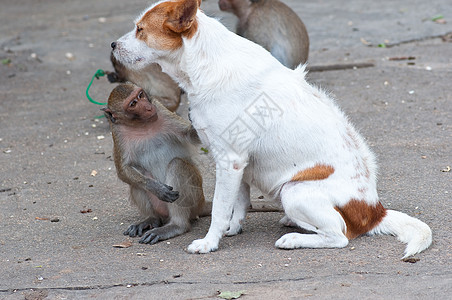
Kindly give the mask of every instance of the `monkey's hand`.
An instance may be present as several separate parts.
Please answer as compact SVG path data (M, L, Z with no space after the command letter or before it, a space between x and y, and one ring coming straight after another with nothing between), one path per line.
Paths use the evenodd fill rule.
M112 83L121 82L121 78L119 76L116 72L106 72L107 76L109 82Z
M146 183L146 189L153 193L156 196L162 201L166 202L171 203L175 202L179 197L179 192L177 191L173 191L173 187L167 185L159 182L156 180L147 178Z

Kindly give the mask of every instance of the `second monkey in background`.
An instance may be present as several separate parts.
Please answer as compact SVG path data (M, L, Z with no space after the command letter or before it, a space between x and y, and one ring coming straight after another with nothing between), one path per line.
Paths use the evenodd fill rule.
M295 12L285 4L277 0L219 0L219 6L221 10L230 12L236 15L238 18L236 33L262 46L267 50L285 66L293 69L299 65L307 62L309 51L309 37L304 24Z

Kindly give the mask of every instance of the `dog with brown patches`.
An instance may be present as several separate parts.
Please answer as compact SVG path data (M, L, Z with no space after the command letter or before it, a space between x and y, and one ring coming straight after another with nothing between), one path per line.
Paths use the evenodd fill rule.
M203 239L193 241L187 250L192 253L206 253L217 250L222 236L238 234L245 217L251 183L273 199L281 202L286 214L285 221L315 232L317 234L288 233L275 242L276 247L287 249L302 248L324 248L345 247L350 239L363 234L392 234L407 245L404 258L422 251L431 245L432 234L428 225L403 213L383 208L379 201L376 184L377 167L374 156L364 141L329 95L306 82L304 66L292 70L284 66L262 47L229 31L218 21L205 15L199 8L200 0L159 1L139 15L133 30L112 44L114 56L122 63L137 70L157 62L187 93L190 103L190 114L192 123L204 145L208 148L216 163L216 180L211 223L208 233Z

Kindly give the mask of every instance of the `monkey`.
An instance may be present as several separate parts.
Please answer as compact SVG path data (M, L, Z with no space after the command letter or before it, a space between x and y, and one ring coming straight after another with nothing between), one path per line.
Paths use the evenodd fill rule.
M166 73L162 72L161 67L157 64L153 64L143 70L137 71L127 68L115 59L111 52L110 59L115 71L113 72L107 72L107 76L110 83L120 83L131 82L143 88L149 94L159 98L159 102L163 104L166 108L172 112L176 111L180 104L182 91L176 83Z
M309 37L305 25L294 11L285 4L277 0L219 0L219 6L220 10L230 12L238 17L238 21L236 29L237 34L254 42L262 46L267 50L285 66L293 69L299 65L307 62L309 51Z
M293 69L299 65L306 63L309 55L309 37L305 25L294 11L285 4L277 0L219 0L219 4L220 10L230 12L239 18L236 29L237 34L250 40L262 46L281 62L285 66ZM308 66L309 72L317 72L375 67L374 63L343 63Z
M108 106L102 109L109 122L113 140L113 155L117 174L120 180L128 184L130 189L129 196L131 202L137 206L144 220L136 224L131 224L123 234L132 237L141 236L140 243L151 244L177 236L190 230L190 221L195 219L202 214L205 202L202 185L202 177L192 158L196 147L200 142L199 138L189 122L168 110L153 96L148 96L144 89L132 84L121 84L113 89L108 99Z

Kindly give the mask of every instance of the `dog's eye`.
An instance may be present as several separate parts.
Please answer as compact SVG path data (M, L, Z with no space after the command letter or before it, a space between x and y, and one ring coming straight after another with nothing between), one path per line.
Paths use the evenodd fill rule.
M132 108L136 106L137 102L137 100L133 99L135 100L133 100L129 103L129 107L133 107Z
M142 28L137 26L136 32L138 33L142 31L144 29Z

